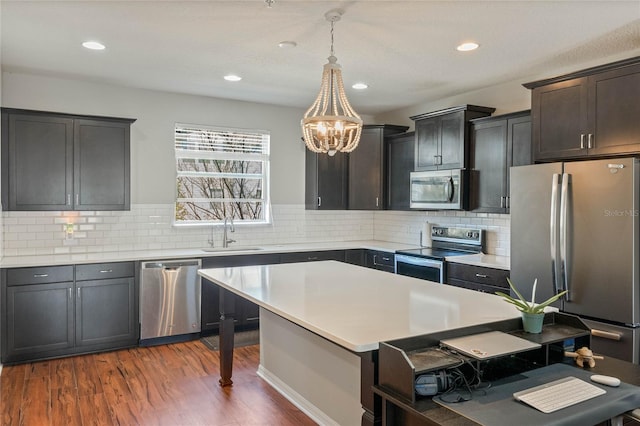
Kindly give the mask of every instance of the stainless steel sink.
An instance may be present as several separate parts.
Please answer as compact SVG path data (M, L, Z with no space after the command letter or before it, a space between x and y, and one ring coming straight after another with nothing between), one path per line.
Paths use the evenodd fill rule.
M246 247L239 246L235 247L230 247L224 248L220 247L216 248L205 248L201 249L202 251L207 252L229 252L250 251L256 251L263 250L263 248L261 247Z

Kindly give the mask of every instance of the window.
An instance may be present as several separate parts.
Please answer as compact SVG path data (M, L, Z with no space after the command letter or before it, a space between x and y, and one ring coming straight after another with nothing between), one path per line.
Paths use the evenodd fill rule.
M177 224L212 223L223 221L225 217L230 217L237 223L269 223L269 153L270 135L266 131L219 128L196 125L175 124L175 145L177 180L177 193L175 209L175 220Z

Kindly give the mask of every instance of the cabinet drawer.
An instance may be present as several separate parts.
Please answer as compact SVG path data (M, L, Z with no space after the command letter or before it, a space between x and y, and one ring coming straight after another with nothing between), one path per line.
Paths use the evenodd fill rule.
M510 288L506 279L509 276L509 271L500 269L491 268L452 263L447 263L447 281L450 279L454 279L503 288Z
M313 251L307 252L285 253L281 255L281 263L291 263L313 261L334 260L343 261L344 263L345 255L344 250L331 250L329 251Z
M134 262L120 262L116 263L104 263L98 264L76 265L76 280L79 281L85 280L106 279L112 278L133 277L134 275Z
M10 269L7 270L7 285L9 286L50 283L73 281L73 266L69 265L64 266L20 268Z

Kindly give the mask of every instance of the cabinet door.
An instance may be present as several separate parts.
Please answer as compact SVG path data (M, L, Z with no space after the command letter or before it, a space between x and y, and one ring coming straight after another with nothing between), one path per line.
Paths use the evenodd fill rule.
M507 168L507 119L473 124L471 146L472 163L471 180L471 200L473 212L491 212L502 213L506 212L507 182L506 184Z
M435 117L422 120L416 121L415 126L416 141L415 142L415 161L414 168L416 171L431 170L437 170L440 160L440 117Z
M369 268L380 270L393 273L395 272L395 254L381 251L373 250L367 250L366 255L365 265Z
M348 169L349 178L348 201L348 208L359 210L382 210L384 206L383 194L384 195L383 177L384 165L384 158L383 154L384 150L383 128L364 128L362 131L361 139L357 148L349 154Z
M80 119L75 119L74 124L75 131L74 144L74 202L76 210L125 210L129 209L130 198L129 194L130 168L130 123Z
M438 169L458 169L465 168L464 159L465 161L465 113L461 111L442 116L440 120L441 134L441 138L440 156Z
M7 314L6 318L7 346L3 351L6 355L2 361L10 361L38 357L46 357L52 353L61 354L66 349L71 349L74 344L74 311L73 282L63 282L58 283L12 286L6 288L7 299L6 304Z
M532 141L531 116L529 114L515 118L508 119L508 132L507 136L508 144L508 166L520 166L533 164L532 155Z
M388 187L387 208L391 210L410 210L410 174L414 167L415 147L415 134L412 132L399 136L393 136L388 139L388 172L387 170Z
M7 180L8 204L4 209L13 210L70 210L73 180L73 120L65 118L11 113L8 120L8 131L3 139L3 154L8 156L6 173L3 170L3 178Z
M76 282L76 347L88 346L121 342L129 342L133 345L137 340L137 330L134 277L85 281Z
M316 154L306 149L306 186L305 203L307 209L330 210L339 210L347 208L347 197L348 183L347 178L348 154L338 152L333 157L326 154Z
M558 159L585 156L587 151L587 78L585 77L542 86L534 89L532 93L532 129L534 152L534 160Z
M634 153L640 152L640 65L635 65L599 74L589 77L589 132L592 136L589 155L604 155Z
M280 258L281 263L288 263L307 262L314 261L335 260L345 262L345 250L329 250L327 251L313 251L305 252L283 253Z

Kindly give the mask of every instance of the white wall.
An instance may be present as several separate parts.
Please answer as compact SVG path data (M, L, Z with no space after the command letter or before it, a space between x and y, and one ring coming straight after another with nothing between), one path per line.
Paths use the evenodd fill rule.
M462 105L467 104L483 106L496 108L495 115L530 109L531 105L531 101L530 90L523 87L521 81L512 81L470 92L465 92L448 98L426 102L378 115L375 118L376 122L406 125L413 129L415 124L409 117L429 112Z

